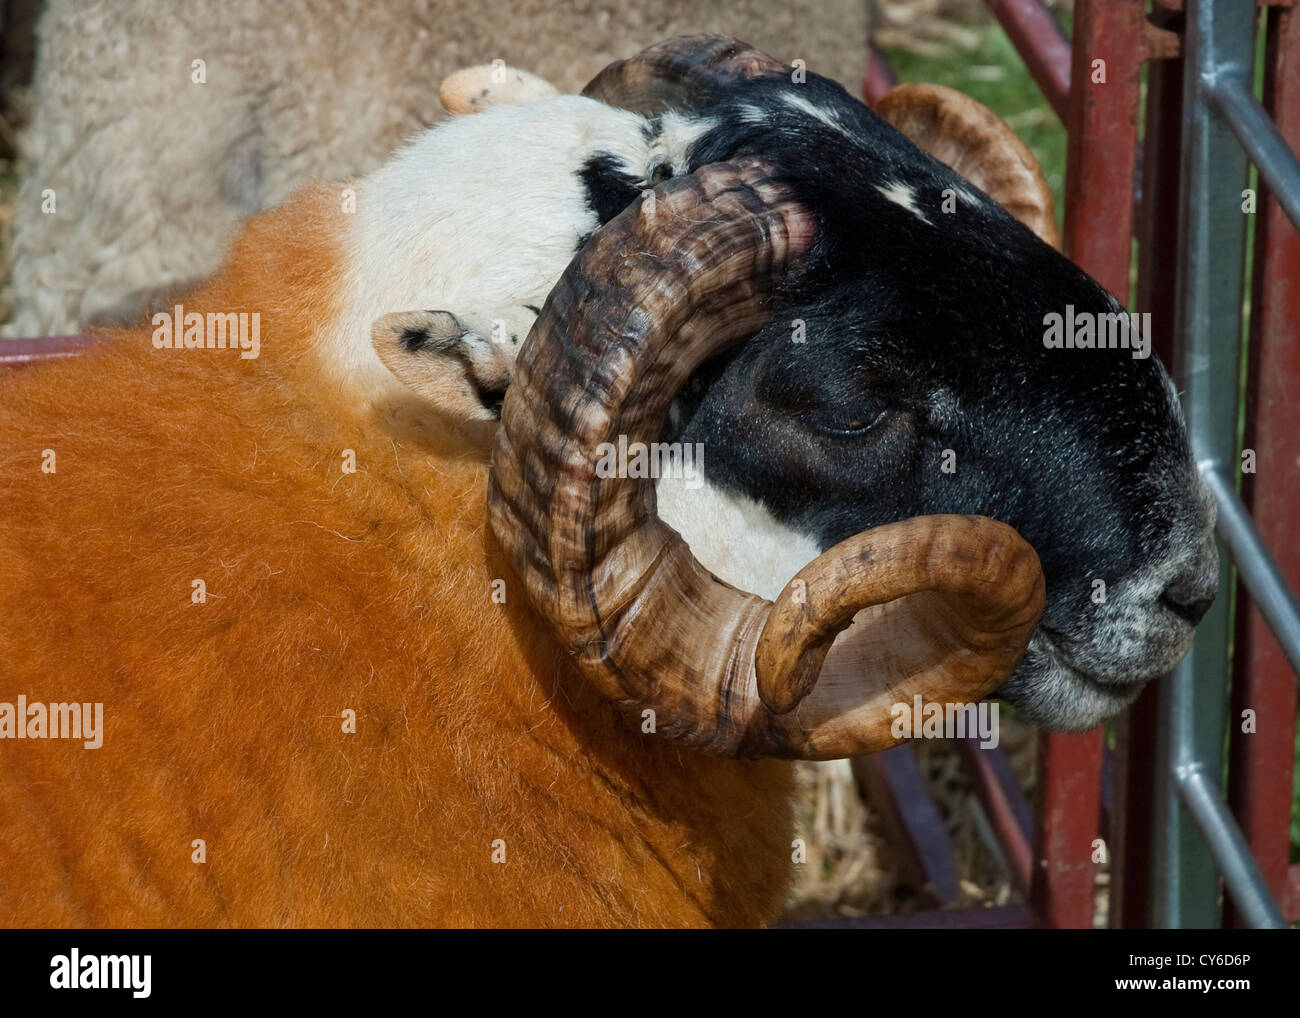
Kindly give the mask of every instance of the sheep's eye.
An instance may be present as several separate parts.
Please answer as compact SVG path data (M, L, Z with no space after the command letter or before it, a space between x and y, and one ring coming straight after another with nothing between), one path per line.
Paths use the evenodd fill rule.
M829 434L848 436L858 436L866 434L879 426L888 418L891 410L887 407L872 406L863 407L828 408L816 414L813 423L817 429Z

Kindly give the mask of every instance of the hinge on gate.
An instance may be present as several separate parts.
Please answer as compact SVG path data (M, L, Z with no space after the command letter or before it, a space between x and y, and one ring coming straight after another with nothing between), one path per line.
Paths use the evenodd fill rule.
M1152 0L1152 8L1142 26L1139 40L1140 59L1144 61L1177 58L1181 53L1181 37L1183 21L1184 0ZM1293 8L1297 0L1256 0L1259 7Z
M1181 33L1177 30L1157 25L1148 20L1142 24L1139 42L1140 60L1145 61L1177 58L1181 52ZM1180 15L1178 22L1182 20Z

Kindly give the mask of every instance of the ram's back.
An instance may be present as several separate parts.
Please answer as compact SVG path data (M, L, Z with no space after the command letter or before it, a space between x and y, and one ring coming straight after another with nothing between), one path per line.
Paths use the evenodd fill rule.
M790 870L790 775L786 766L710 760L638 732L580 684L529 610L485 528L486 465L361 416L313 370L310 340L330 306L332 254L310 197L249 223L226 270L185 304L187 310L262 309L262 356L246 361L233 351L154 350L148 329L112 335L89 354L0 377L0 702L103 703L103 746L91 750L72 740L0 739L0 924L26 926L755 924L775 918ZM494 579L506 580L506 603L492 600ZM356 473L342 470L347 449L355 453ZM355 711L355 734L345 731L345 711Z

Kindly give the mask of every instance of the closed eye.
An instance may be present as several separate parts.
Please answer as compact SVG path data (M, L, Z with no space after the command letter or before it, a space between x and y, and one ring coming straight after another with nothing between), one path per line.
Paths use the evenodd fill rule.
M844 408L827 408L814 413L810 422L817 430L827 434L842 436L859 436L864 435L879 427L890 416L891 410L887 407L846 407Z

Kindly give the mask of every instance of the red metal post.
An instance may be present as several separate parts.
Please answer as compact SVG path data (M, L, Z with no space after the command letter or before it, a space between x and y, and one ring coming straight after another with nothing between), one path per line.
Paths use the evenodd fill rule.
M1300 503L1300 334L1300 238L1275 201L1261 194L1257 212L1246 413L1245 448L1254 449L1257 473L1243 473L1243 493L1263 538L1293 590L1300 587L1300 544L1295 541L1295 516ZM1297 701L1296 681L1268 627L1250 604L1245 587L1239 585L1229 750L1228 800L1273 895L1281 904L1287 901L1289 833ZM1268 10L1264 99L1282 135L1293 149L1300 149L1300 13L1294 8ZM1241 917L1226 903L1225 923L1242 926ZM1246 711L1253 712L1253 733L1242 732Z
M1041 0L986 0L987 5L1004 30L1047 100L1060 119L1067 124L1071 79L1071 46L1055 17Z
M1135 311L1151 313L1154 353L1170 368L1172 362L1178 220L1178 181L1180 170L1183 60L1178 56L1148 62L1145 130L1142 145L1142 165L1136 226L1139 262ZM1158 689L1153 682L1118 724L1116 799L1112 819L1109 923L1112 927L1143 928L1148 925L1152 856L1152 819L1154 811L1155 744L1158 720ZM1157 11L1152 17L1158 27L1166 29L1180 27L1181 12Z
M1138 0L1082 0L1076 7L1072 56L1071 103L1067 120L1068 134L1065 223L1066 254L1127 304L1133 216L1133 195L1140 86L1143 3Z
M974 789L1008 862L1013 879L1022 893L1028 893L1032 883L1032 848L1030 840L1033 820L1032 813L1006 756L999 749L982 749L975 738L956 739L956 744L970 775Z
M1144 3L1138 0L1080 0L1076 7L1071 63L1065 222L1066 250L1071 258L1127 304L1132 227ZM1098 833L1103 736L1101 729L1079 735L1042 737L1039 753L1040 799L1036 833L1037 856L1031 900L1043 926L1081 928L1092 926L1094 885L1093 843Z

